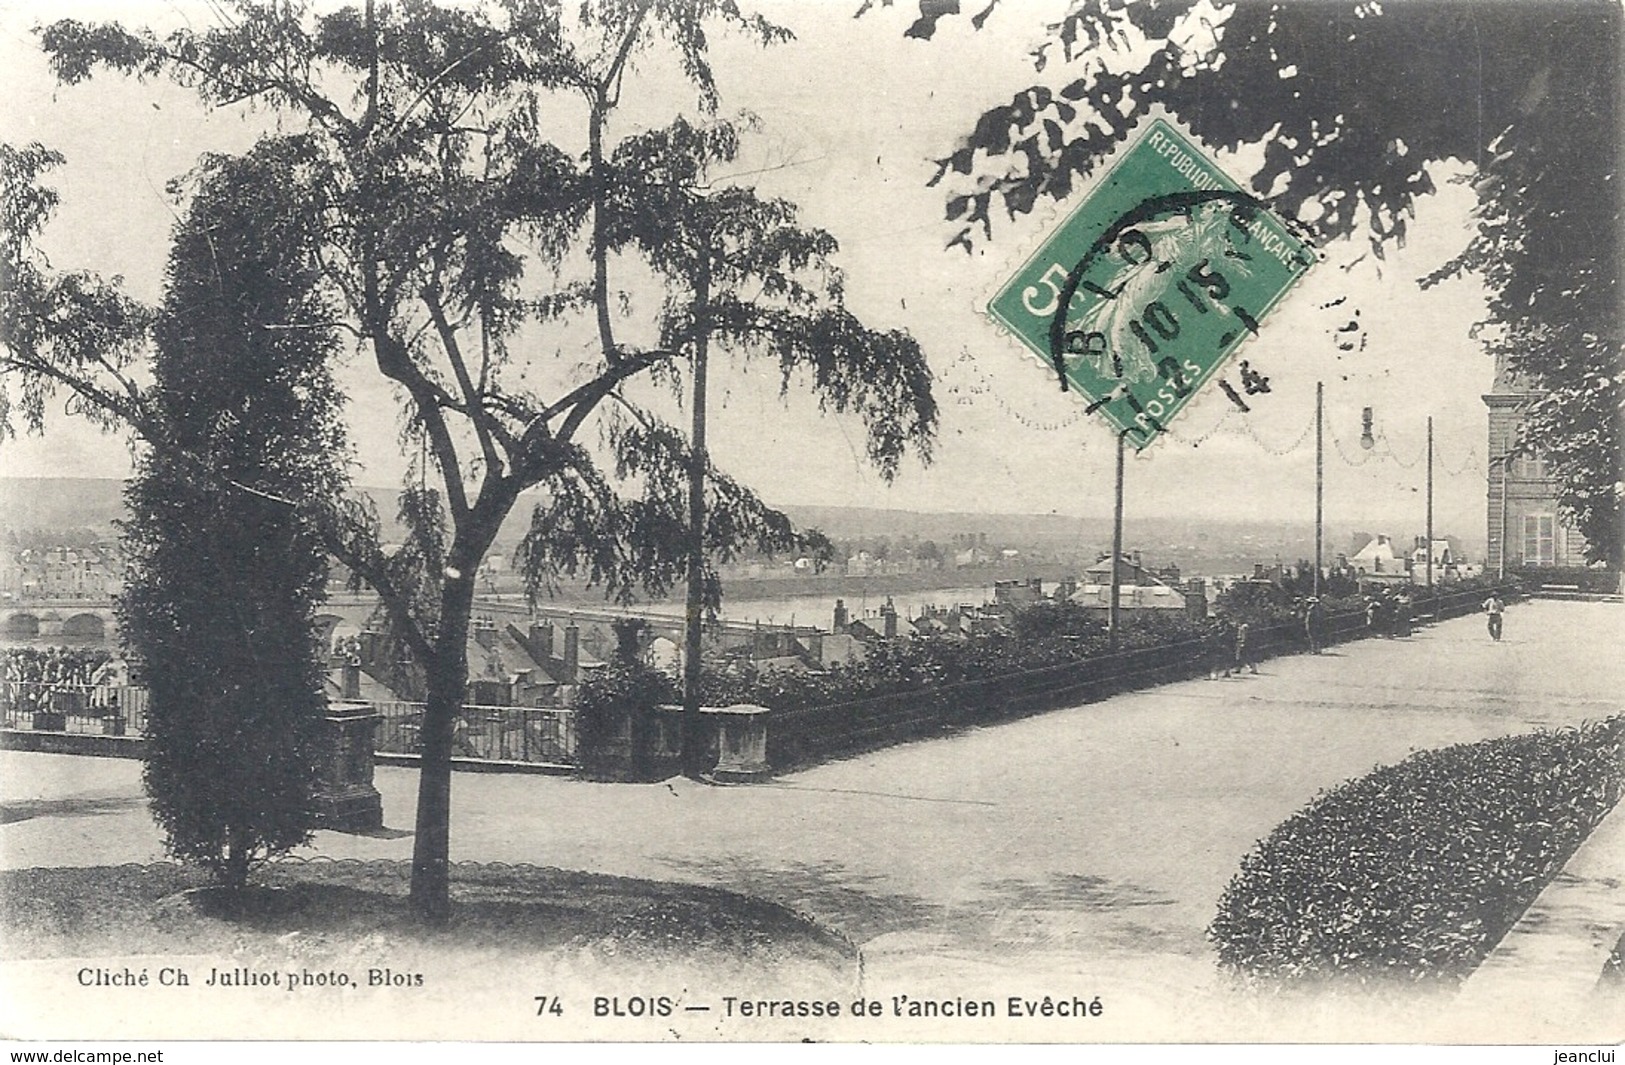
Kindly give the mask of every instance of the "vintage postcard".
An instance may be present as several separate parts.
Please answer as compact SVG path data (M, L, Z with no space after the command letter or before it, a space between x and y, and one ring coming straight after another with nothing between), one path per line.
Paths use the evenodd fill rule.
M1547 1061L1612 1061L1625 1020L1625 724L1621 586L1621 6L1600 2L1140 0L355 0L20 1L0 8L0 1032L14 1055L114 1041L612 1042L1147 1045L1517 1045Z

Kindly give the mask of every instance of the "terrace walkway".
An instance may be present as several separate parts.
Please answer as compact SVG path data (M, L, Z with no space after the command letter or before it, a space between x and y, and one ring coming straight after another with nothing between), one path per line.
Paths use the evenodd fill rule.
M1586 1005L1550 1024L1533 1003L1476 1010L1467 998L1265 999L1234 989L1217 973L1204 933L1220 893L1253 843L1323 790L1415 751L1620 713L1625 657L1618 652L1625 610L1610 604L1535 601L1510 608L1505 641L1492 644L1477 616L1444 622L1407 640L1367 640L1264 663L1260 676L1184 682L827 764L747 787L600 784L556 777L468 775L454 781L453 859L523 862L721 886L787 903L841 930L863 947L866 995L1099 994L1107 1011L1071 1037L1088 1041L1317 1039L1488 1042L1542 1038L1571 1044L1618 1036L1620 1004ZM159 836L143 808L136 763L0 751L0 867L147 861L160 857ZM407 858L411 838L368 838L321 832L314 852L337 857ZM378 772L387 826L411 829L416 776L387 766ZM916 1036L966 1038L923 1021ZM908 1028L888 1025L884 1039L908 1038Z

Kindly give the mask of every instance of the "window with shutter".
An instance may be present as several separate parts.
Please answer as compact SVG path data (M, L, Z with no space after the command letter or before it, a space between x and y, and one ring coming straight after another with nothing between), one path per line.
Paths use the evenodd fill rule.
M1542 565L1549 566L1555 564L1555 539L1556 523L1554 515L1546 514L1526 515L1524 522L1524 530L1523 561L1525 565Z

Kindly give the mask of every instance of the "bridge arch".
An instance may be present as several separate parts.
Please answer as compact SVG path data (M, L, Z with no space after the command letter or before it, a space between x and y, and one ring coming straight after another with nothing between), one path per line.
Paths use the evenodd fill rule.
M69 616L62 624L61 632L64 636L101 638L107 636L107 621L101 614L85 612Z
M23 637L36 636L40 634L40 618L35 614L27 612L16 612L7 616L4 623L3 632L7 637Z

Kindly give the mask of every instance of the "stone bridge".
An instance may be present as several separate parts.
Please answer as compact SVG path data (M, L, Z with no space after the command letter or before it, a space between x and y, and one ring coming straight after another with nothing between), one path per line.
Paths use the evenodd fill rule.
M0 635L13 638L48 636L111 639L116 635L117 625L113 602L107 599L40 599L8 602L0 607Z

